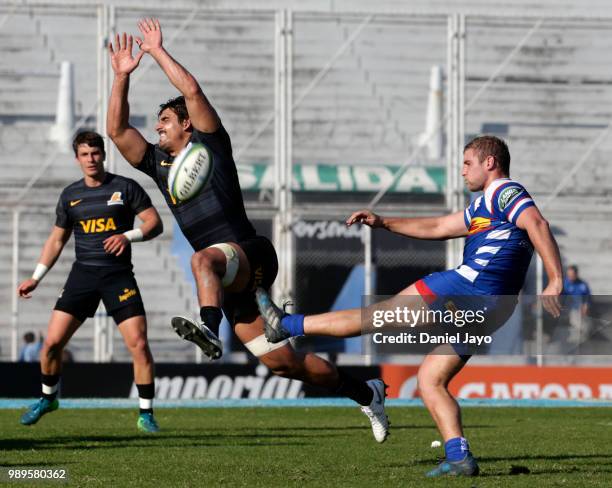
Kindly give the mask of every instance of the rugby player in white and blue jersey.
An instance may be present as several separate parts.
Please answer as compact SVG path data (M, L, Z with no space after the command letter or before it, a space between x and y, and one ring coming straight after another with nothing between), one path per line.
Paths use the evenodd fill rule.
M462 174L468 189L473 192L485 191L466 210L440 217L418 218L383 218L367 210L355 212L347 221L347 225L361 223L374 228L381 228L412 238L438 240L466 237L462 264L456 269L433 273L404 289L399 295L412 296L411 305L417 308L431 308L438 297L493 296L516 296L522 288L534 248L542 258L549 280L542 299L544 307L556 318L560 313L559 296L562 290L562 270L558 247L546 221L525 188L509 178L510 156L506 143L495 136L482 136L473 140L465 147ZM419 368L418 383L420 394L445 442L446 458L438 467L429 472L427 476L458 475L473 476L479 474L479 468L463 435L459 406L448 390L448 384L471 357L458 345L451 354L442 354L448 347L438 347L428 354ZM355 336L362 333L362 309L333 312L312 316L283 313L263 290L257 290L258 305L266 322L266 335L271 343L300 335L325 335L339 337Z

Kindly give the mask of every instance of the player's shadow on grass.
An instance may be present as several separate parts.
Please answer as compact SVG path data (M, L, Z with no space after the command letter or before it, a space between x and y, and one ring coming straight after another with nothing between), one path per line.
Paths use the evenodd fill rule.
M139 447L144 448L158 447L162 446L167 447L172 441L176 441L176 446L183 447L230 447L234 446L245 447L277 447L286 446L301 447L315 444L315 442L296 441L291 442L273 435L259 434L206 435L202 434L184 435L161 435L151 436L135 434L131 436L57 436L50 438L26 439L11 439L2 441L2 451L29 451L33 449L110 449ZM256 441L235 442L240 439L256 439ZM284 436L287 438L300 436Z
M553 455L533 455L535 454L516 456L490 457L476 455L476 458L479 463L511 461L560 461L576 459L591 459L595 460L606 459L612 459L612 453L601 453L597 454L575 454ZM420 465L424 465L431 464L432 460L416 460L411 464ZM612 466L612 461L609 465Z
M532 460L537 461L556 460L561 461L575 459L598 459L603 458L608 460L612 459L612 453L599 453L597 454L574 454L552 455L533 455L533 454L517 456L492 457L480 456L477 457L478 461L486 462L505 461L527 461ZM612 467L612 462L610 464Z
M579 454L557 455L535 455L504 457L477 457L481 470L479 477L536 476L556 474L587 473L588 472L607 473L612 473L612 462L602 464L602 459L607 460L612 459L612 454L608 453L600 454ZM509 466L500 470L499 465L492 469L486 466L487 462L522 461L562 461L580 460L592 460L592 462L583 462L579 464L569 464L555 468L538 468L526 466ZM408 468L421 465L426 466L432 466L440 462L442 458L435 459L417 460L409 464L395 463L382 464L381 467L394 469L401 468ZM591 466L597 466L596 470ZM518 470L515 468L523 468Z
M512 473L512 467L502 471L489 470L481 465L481 472L479 477L489 477L526 476L559 475L563 475L587 473L601 474L604 473L612 473L612 464L609 469L602 468L601 463L590 463L586 465L575 465L561 466L557 468L546 468L542 469L536 468L530 469L528 473ZM595 464L598 468L592 468Z
M606 460L612 459L612 453L601 453L599 454L575 454L553 455L533 455L494 457L482 457L478 456L477 459L481 467L481 472L480 477L516 476L536 476L556 474L566 474L588 472L593 472L592 466L597 466L596 472L600 472L612 473L612 462L605 463ZM573 460L583 460L580 464L570 464L556 468L543 469L526 466L529 471L528 473L513 473L511 466L505 469L500 471L499 466L494 469L487 469L486 463L493 462L507 462L516 461L527 462L532 461L536 462L553 461L570 462ZM411 463L413 465L429 465L436 464L436 460L429 459L427 460L418 460ZM391 468L397 468L402 464L394 463L385 466Z
M322 426L278 427L274 427L269 430L274 431L312 431L316 432L323 431L327 432L330 431L350 431L369 430L372 428L368 425L364 424L365 425L343 426L332 425ZM391 421L391 431L400 430L413 430L418 429L433 430L432 425L419 425L397 424ZM467 428L476 428L481 429L494 427L491 425L467 425Z
M19 467L22 468L26 468L30 466L37 467L45 466L54 467L58 467L59 465L63 466L67 464L75 464L75 462L67 461L59 462L9 462L5 463L0 461L0 467L6 467L15 468Z

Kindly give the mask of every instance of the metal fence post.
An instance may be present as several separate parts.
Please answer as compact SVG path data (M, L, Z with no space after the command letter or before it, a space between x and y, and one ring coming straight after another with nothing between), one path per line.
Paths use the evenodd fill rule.
M543 364L543 310L541 297L543 288L543 263L541 257L536 253L536 290L537 295L536 310L536 352L537 366L542 368Z
M448 17L447 74L447 112L450 116L447 120L447 159L446 182L446 206L450 213L456 212L463 206L463 188L459 176L464 143L465 109L464 97L465 87L465 17L459 14L455 14ZM462 244L461 240L448 240L446 244L447 258L447 268L455 267L459 264Z
M283 10L276 13L275 93L275 106L276 110L275 131L275 173L277 180L275 187L275 202L277 206L277 211L274 222L274 243L279 255L279 270L277 284L273 291L275 300L282 301L292 297L294 286L293 282L295 261L294 257L292 224L292 81L292 11Z
M372 301L372 295L374 290L373 273L373 247L372 228L363 224L362 229L364 241L364 292L365 302L362 301L362 306L369 306ZM369 340L365 340L361 342L365 345L364 351L365 359L365 364L369 366L373 363L373 343Z
M16 362L18 358L19 315L19 306L18 297L15 288L19 279L19 244L20 209L13 209L12 236L12 263L11 286L11 361Z

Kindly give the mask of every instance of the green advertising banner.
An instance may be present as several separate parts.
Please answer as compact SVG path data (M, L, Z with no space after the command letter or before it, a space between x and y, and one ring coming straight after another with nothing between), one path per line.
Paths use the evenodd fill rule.
M393 177L399 166L366 165L347 165L306 164L293 166L293 181L292 186L295 191L342 192L376 192L385 187L392 181ZM390 192L395 193L420 193L439 194L444 192L445 180L445 167L408 167L396 183L391 187ZM274 169L273 165L257 164L239 164L237 168L242 189L254 191L263 190L274 188Z

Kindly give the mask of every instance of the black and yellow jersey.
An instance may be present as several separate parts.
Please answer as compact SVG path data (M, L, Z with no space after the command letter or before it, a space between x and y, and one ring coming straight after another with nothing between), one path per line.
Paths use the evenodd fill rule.
M212 154L213 164L213 172L207 185L197 196L185 202L175 202L168 191L168 174L174 159L156 145L148 144L144 159L135 167L154 179L183 233L194 249L198 251L216 243L229 242L240 242L255 236L255 230L246 214L236 168L233 158L230 138L222 125L215 133L205 133L194 130L190 140L206 145Z
M104 182L99 187L88 187L82 179L66 187L61 193L56 210L56 226L72 230L75 237L75 249L77 262L88 265L103 266L131 267L131 245L119 257L105 252L103 242L107 237L133 229L135 215L153 206L151 200L142 187L134 180L107 172Z

